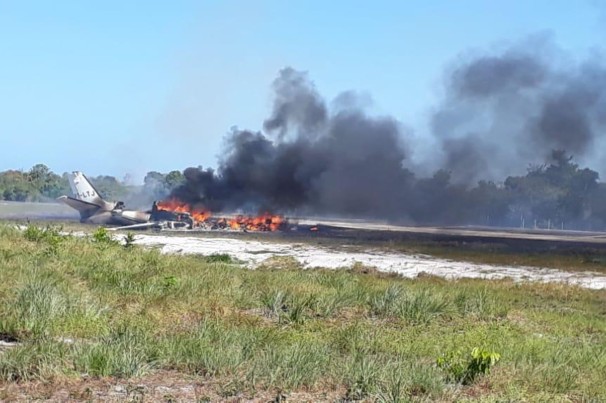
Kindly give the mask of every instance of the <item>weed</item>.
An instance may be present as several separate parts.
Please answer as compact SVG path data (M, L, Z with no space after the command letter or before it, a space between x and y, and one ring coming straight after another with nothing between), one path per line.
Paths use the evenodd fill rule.
M373 315L382 316L386 316L394 314L397 310L398 301L399 301L403 293L403 291L399 286L395 285L390 285L386 290L379 294L372 297L370 301L370 311Z
M490 368L500 360L501 356L499 353L482 350L478 348L474 348L468 356L466 357L459 352L443 355L437 359L437 363L438 367L445 371L448 379L451 381L465 385L473 383L477 376L490 373Z
M303 324L308 315L308 311L313 304L315 299L313 296L305 297L298 297L280 290L263 294L261 301L268 315L278 319L279 323Z
M486 288L484 287L477 290L464 290L458 293L454 299L454 303L460 313L464 315L473 315L481 319L490 319L496 317L501 317L507 314L506 308L498 304L495 296Z
M211 263L232 263L232 259L230 255L228 254L210 254L212 255L205 256L205 261Z
M306 312L310 306L312 302L312 298L300 298L291 298L291 300L287 306L286 310L281 317L286 322L299 325L304 323L307 318Z
M106 376L125 377L125 378L144 375L152 366L152 358L148 353L146 347L150 344L146 334L140 330L125 328L118 328L99 342L94 344L81 346L76 361L76 367L82 371L94 376Z
M314 312L317 317L325 318L333 316L341 309L353 303L353 297L341 290L338 290L332 293L326 294L314 295L309 301L309 307Z
M249 372L247 377L253 384L264 383L270 386L285 389L295 389L304 386L313 386L327 370L330 356L325 346L317 342L310 341L306 342L293 342L281 343L275 346L267 345L255 360L253 365Z
M435 368L430 367L426 365L412 364L407 362L395 361L385 368L385 375L378 384L377 400L380 402L401 402L419 398L438 397L443 390L443 382L440 374L437 373Z
M282 313L288 309L286 303L287 295L283 290L279 290L269 293L262 296L261 301L268 314L277 318L279 318Z
M434 318L448 312L450 304L449 301L439 294L432 294L429 290L424 290L420 292L402 299L398 304L396 308L397 315L412 324L428 323Z
M165 289L169 289L177 287L179 284L179 280L177 277L173 276L166 276L164 279L164 283L163 285Z
M60 226L56 226L48 225L43 228L30 224L23 233L23 237L27 240L35 242L45 241L51 243L57 243L66 237L60 233L64 229Z
M20 331L33 334L35 336L40 336L47 335L54 322L66 313L68 309L68 304L65 296L53 282L49 277L45 279L34 279L19 290L16 302L16 310Z
M360 352L355 354L348 370L349 374L349 380L346 398L354 400L359 400L364 399L371 395L375 391L380 375L380 366L369 356Z
M415 293L411 292L406 292L401 288L392 284L383 292L372 297L369 302L371 314L384 317L389 316L395 316L405 320L412 324L416 324L427 323L436 317L449 311L450 302L441 295L432 293L428 290L424 290Z
M128 249L134 247L135 237L135 236L132 232L128 232L124 237L123 239L124 241L124 247Z
M17 382L35 380L51 379L65 371L65 363L68 352L67 347L60 343L48 340L42 340L38 342L29 343L16 347L5 352L0 353L0 381Z

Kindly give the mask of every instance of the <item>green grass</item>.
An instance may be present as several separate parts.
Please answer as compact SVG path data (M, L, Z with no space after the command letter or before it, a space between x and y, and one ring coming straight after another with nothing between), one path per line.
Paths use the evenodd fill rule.
M383 401L488 400L576 401L606 398L606 293L557 284L521 284L508 281L453 280L425 277L412 280L378 273L363 274L360 270L299 270L293 262L271 263L256 270L247 270L226 256L162 256L158 251L118 245L101 236L85 238L63 236L53 229L19 231L5 226L0 229L0 336L20 341L20 345L0 352L0 385L42 381L53 385L80 379L150 377L162 370L210 381L218 398L298 391L335 393L342 399L363 399ZM502 355L489 373L473 379L468 385L458 382L435 362L441 356L467 357L475 347Z

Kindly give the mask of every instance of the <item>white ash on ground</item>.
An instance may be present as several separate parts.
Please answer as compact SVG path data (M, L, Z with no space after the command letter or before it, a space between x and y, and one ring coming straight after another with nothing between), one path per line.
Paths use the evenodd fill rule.
M181 237L183 236L137 235L135 244L160 247L163 253L202 254L200 255L226 254L244 263L249 268L256 268L265 261L276 256L294 258L303 268L327 268L332 269L349 268L356 264L372 267L384 272L394 272L411 279L423 274L433 275L449 279L466 278L499 279L510 278L516 281L528 281L565 283L593 289L606 289L606 276L592 272L570 272L553 269L522 266L512 266L481 264L441 259L425 255L416 255L369 249L362 251L345 251L297 243L277 243L227 238Z

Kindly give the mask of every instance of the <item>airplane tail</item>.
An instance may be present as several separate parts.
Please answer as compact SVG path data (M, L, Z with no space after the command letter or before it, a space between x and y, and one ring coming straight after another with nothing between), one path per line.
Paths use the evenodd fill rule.
M104 206L104 201L95 188L86 177L82 172L76 171L68 175L68 178L71 189L75 199L83 201L87 203L98 205L100 207Z
M71 207L79 211L82 219L88 218L93 214L100 209L111 209L111 203L106 202L99 194L95 188L85 176L82 172L76 171L68 175L68 180L74 197L64 196L59 197L59 200L65 203Z

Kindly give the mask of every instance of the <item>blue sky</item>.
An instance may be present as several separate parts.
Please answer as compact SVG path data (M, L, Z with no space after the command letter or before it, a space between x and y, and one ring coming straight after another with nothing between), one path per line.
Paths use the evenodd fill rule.
M599 46L606 33L606 14L599 1L511 1L449 0L409 1L275 1L59 1L0 0L0 169L28 169L40 161L59 173L80 169L90 175L109 174L122 178L127 173L138 181L150 170L166 171L193 166L215 166L224 134L233 126L259 130L271 107L270 85L280 68L288 66L307 71L321 93L329 100L344 90L355 90L372 96L375 112L394 116L422 137L429 112L440 99L445 69L462 55L509 44L533 35L548 35L557 46L577 56L602 50Z

